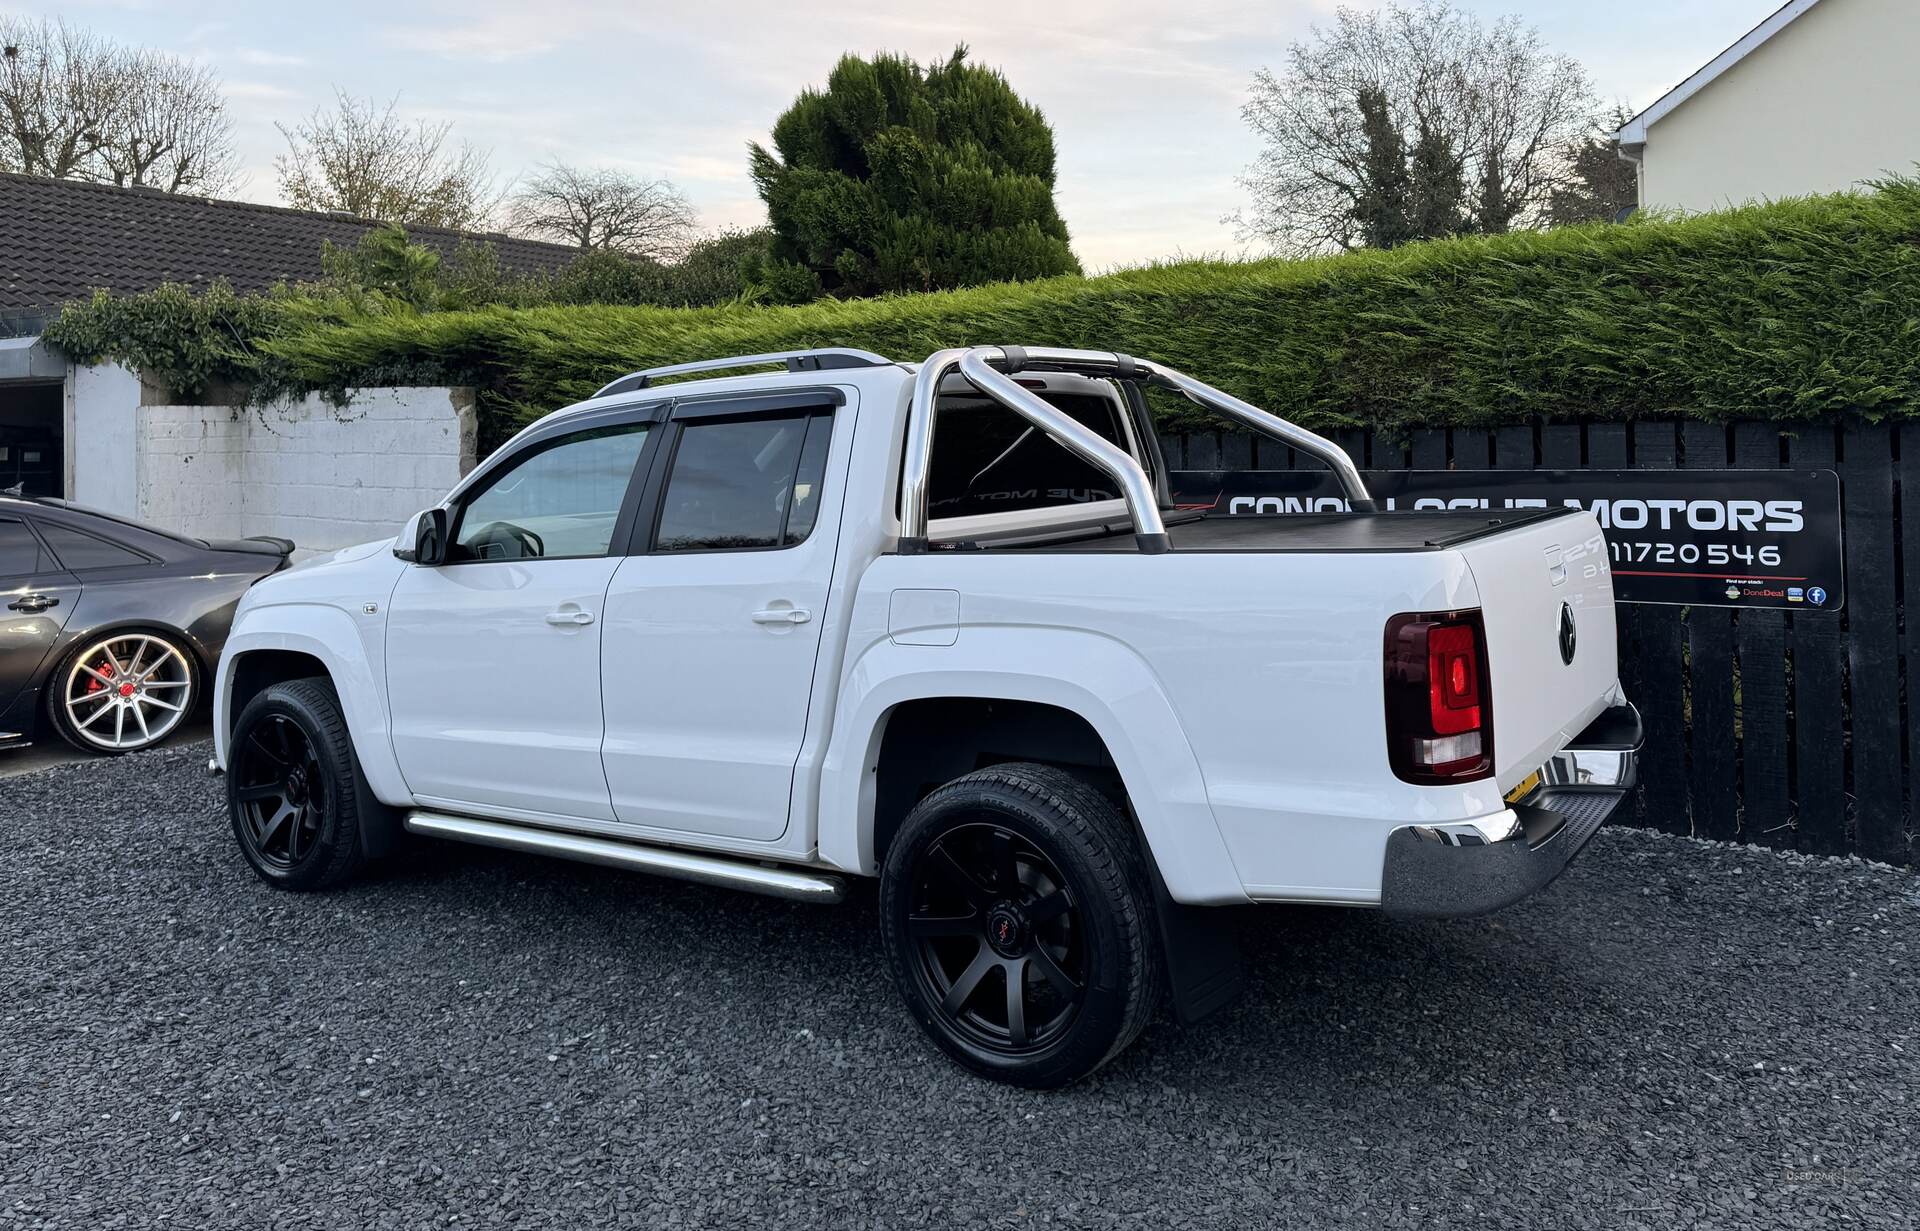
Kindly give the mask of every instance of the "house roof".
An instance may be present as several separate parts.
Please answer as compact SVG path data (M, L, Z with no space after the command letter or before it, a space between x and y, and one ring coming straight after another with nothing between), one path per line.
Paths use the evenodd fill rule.
M379 223L351 216L0 172L0 313L35 313L90 294L96 287L132 294L170 282L202 287L222 279L240 291L263 291L278 282L319 279L323 241L349 247ZM447 256L463 241L491 243L505 269L522 274L557 270L579 255L572 247L494 234L478 234L437 227L408 226L409 237Z
M1821 0L1790 0L1733 44L1615 132L1615 139L1624 147L1636 147L1645 144L1647 128L1686 101L1816 5Z

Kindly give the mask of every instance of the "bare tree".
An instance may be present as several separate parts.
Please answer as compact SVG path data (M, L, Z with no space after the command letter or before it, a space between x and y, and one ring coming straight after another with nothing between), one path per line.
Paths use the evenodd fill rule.
M337 90L334 106L317 108L304 122L278 126L290 149L275 162L281 192L290 204L300 208L338 211L385 222L471 229L486 223L500 202L486 152L467 144L450 145L451 122L406 121L397 114L398 96L381 106Z
M207 68L185 58L145 49L126 48L61 22L0 18L0 168L48 176L208 192L231 186L237 162L231 139L231 124L217 77Z
M1386 99L1392 128L1419 135L1423 149L1459 163L1430 171L1437 182L1467 186L1460 229L1486 233L1542 224L1552 191L1566 178L1565 150L1588 126L1598 107L1587 75L1575 60L1546 51L1537 31L1510 15L1489 26L1443 0L1420 0L1364 13L1342 7L1330 29L1315 28L1312 41L1292 45L1284 72L1258 71L1242 115L1266 144L1241 184L1254 196L1252 208L1233 217L1244 237L1262 239L1285 251L1308 252L1359 246L1366 238L1355 207L1368 192L1369 126L1359 106L1363 92L1376 91Z
M608 250L664 262L679 259L690 245L697 220L689 201L666 179L647 180L618 171L582 169L558 162L541 165L538 173L513 195L509 217L512 227L521 234L569 243L584 250Z
M98 151L128 106L125 76L118 49L108 41L63 22L0 18L0 165L31 174L64 178L84 176Z
M142 50L124 56L125 104L115 122L108 126L96 156L102 176L122 186L151 186L175 193L190 189L203 194L216 194L235 185L239 159L232 141L232 125L218 79L207 67L176 56Z

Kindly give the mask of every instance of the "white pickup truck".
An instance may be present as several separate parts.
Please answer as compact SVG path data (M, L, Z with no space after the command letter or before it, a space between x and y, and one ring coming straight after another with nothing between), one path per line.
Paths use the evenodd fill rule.
M848 877L879 877L880 935L902 996L935 1044L975 1071L1027 1086L1060 1086L1126 1048L1168 993L1179 1018L1194 1021L1232 995L1239 965L1218 905L1325 902L1428 916L1480 913L1512 902L1556 877L1632 785L1641 723L1619 690L1609 560L1597 521L1581 510L1377 512L1348 456L1331 443L1157 362L1104 352L1007 346L941 351L916 366L845 348L733 358L635 373L525 429L395 539L345 550L259 581L241 601L216 677L216 756L242 852L262 878L291 890L335 886L411 832L811 900L840 900ZM1166 388L1331 466L1350 498L1351 513L1219 518L1174 508L1143 389Z

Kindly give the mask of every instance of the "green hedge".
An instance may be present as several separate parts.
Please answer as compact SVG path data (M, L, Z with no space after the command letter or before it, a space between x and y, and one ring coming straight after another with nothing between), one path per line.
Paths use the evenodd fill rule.
M526 416L587 395L605 381L636 368L691 359L825 345L859 346L911 360L948 345L1003 342L1095 347L1159 358L1312 427L1486 426L1535 419L1659 417L1804 419L1908 417L1920 407L1920 182L1896 180L1874 193L1811 198L1696 217L1430 242L1310 261L1184 262L1111 274L788 308L663 309L596 307L448 312L263 329L245 360L262 386L336 390L415 377L478 384L491 414L489 439Z

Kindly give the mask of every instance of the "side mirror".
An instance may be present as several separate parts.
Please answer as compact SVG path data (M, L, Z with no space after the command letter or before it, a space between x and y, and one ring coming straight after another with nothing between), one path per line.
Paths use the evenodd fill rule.
M413 515L396 540L393 553L397 559L425 566L435 566L445 562L448 527L447 509L438 507Z

